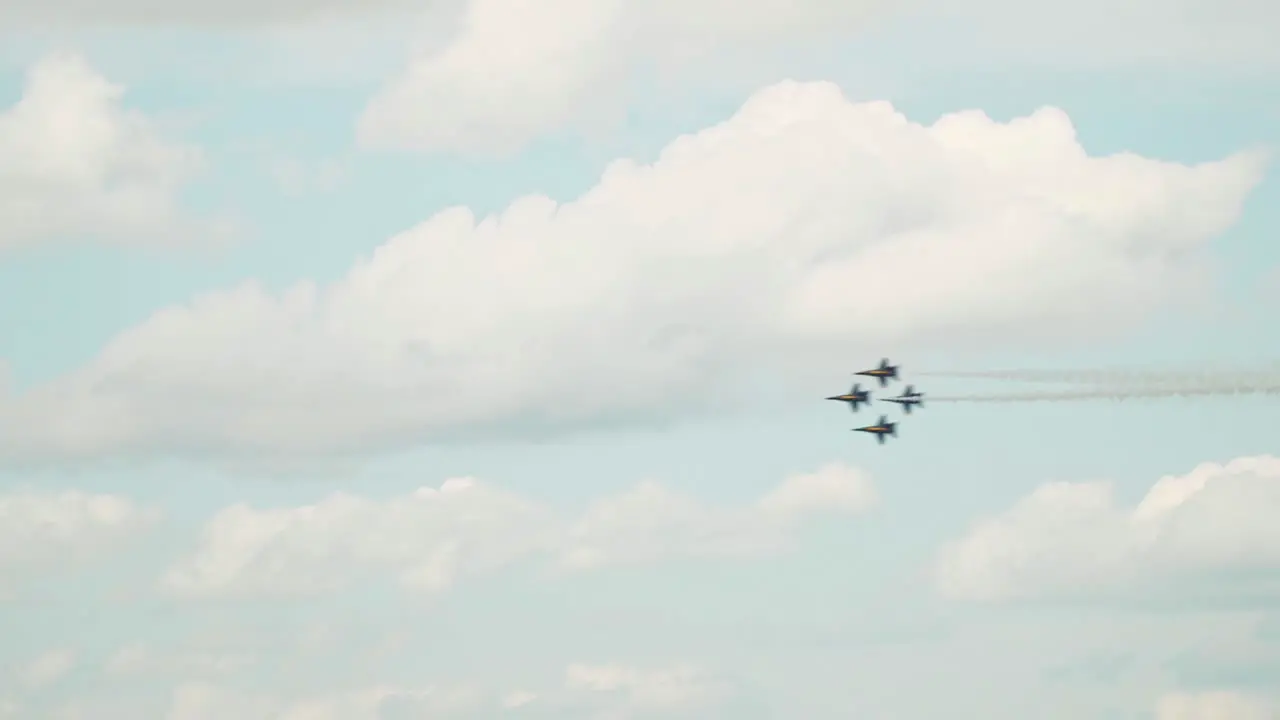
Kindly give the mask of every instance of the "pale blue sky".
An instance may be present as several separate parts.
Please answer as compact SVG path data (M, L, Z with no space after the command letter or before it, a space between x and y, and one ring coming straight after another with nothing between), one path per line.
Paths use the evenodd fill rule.
M227 456L163 458L132 453L0 468L0 496L78 490L128 498L164 516L132 539L76 545L73 521L62 543L1 513L0 591L29 557L0 618L0 719L8 697L16 718L343 718L439 717L348 708L333 715L288 714L281 704L382 685L414 689L476 685L489 703L440 717L587 717L816 718L1224 718L1224 714L1158 715L1161 697L1218 691L1203 702L1280 710L1280 648L1272 580L1280 565L1280 537L1232 514L1280 509L1280 474L1258 469L1250 495L1226 486L1160 535L1205 551L1187 569L1156 549L1107 544L1111 526L1101 510L1074 525L1068 504L1002 535L1005 546L974 557L1020 577L1077 576L1085 594L1048 590L1025 603L974 603L944 595L931 574L940 552L980 520L1004 513L1045 482L1113 481L1117 506L1131 509L1161 476L1189 474L1198 464L1280 454L1277 395L1108 402L930 405L901 421L900 436L882 447L848 429L875 420L879 406L855 414L823 400L883 353L871 348L855 356L802 353L808 365L736 388L732 410L690 415L677 406L670 424L610 424L535 440L407 445L347 463L303 457L289 472ZM851 100L887 100L916 123L975 107L1002 123L1048 104L1065 109L1090 156L1123 152L1189 165L1280 143L1280 94L1272 56L1224 59L1178 46L1154 66L1135 62L1101 39L1098 57L1057 47L1051 63L1028 62L1017 50L945 34L926 19L900 19L878 34L842 28L838 43L803 52L761 45L760 68L728 70L760 37L700 62L688 84L628 93L625 122L554 127L509 159L361 150L353 135L362 108L398 67L406 32L387 35L386 48L360 41L351 76L267 80L243 73L258 56L245 36L199 30L61 31L56 44L27 39L0 74L0 107L17 101L26 67L54 48L82 52L92 67L128 87L125 104L158 119L166 135L203 147L210 169L183 192L182 207L199 215L235 218L242 230L227 247L134 248L103 245L92 235L0 252L0 351L20 394L90 364L107 342L160 309L255 278L276 292L302 281L335 282L392 236L456 204L484 217L533 192L567 203L592 186L615 157L650 162L674 137L726 120L753 91L782 78L837 81ZM193 599L165 597L156 579L201 547L202 527L227 507L294 508L343 492L382 502L467 475L542 506L563 522L649 478L714 508L748 506L790 477L835 462L865 472L880 499L866 512L805 520L776 555L690 559L677 550L646 563L561 577L531 536L514 535L515 558L426 600L397 584L399 565L362 560L346 550L383 530L354 520L282 539L271 575L287 581L293 562L356 575L340 589L300 599ZM908 381L937 396L991 387L961 380L912 378L912 370L951 367L1261 366L1280 356L1275 283L1280 276L1280 179L1270 167L1236 222L1208 245L1221 274L1211 298L1156 313L1123 338L1074 346L974 352L955 344L894 356ZM177 701L176 688L207 681L231 698L260 693L266 710L231 704L200 714ZM565 684L572 663L635 669L616 694ZM273 175L273 166L338 167L333 185L290 194ZM629 542L654 544L680 532L652 520L663 508L639 507ZM681 663L702 669L676 701L649 706L673 688L648 676ZM26 685L23 676L43 653L73 653L68 671ZM138 643L154 664L113 676L109 660ZM217 670L193 664L199 652L256 664ZM686 519L693 543L716 534L713 520ZM494 705L515 690L539 696L515 711ZM320 57L275 49L298 68ZM448 543L428 532L388 543ZM438 547L400 548L428 558Z

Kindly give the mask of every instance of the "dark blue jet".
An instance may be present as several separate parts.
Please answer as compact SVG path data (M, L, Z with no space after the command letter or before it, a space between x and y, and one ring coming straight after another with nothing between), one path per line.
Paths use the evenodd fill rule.
M870 391L861 389L859 383L856 383L848 393L841 395L826 398L826 399L846 402L850 404L851 411L857 412L860 404L865 403L869 404L871 402Z
M920 392L915 392L912 385L907 385L901 396L889 398L882 398L882 401L896 403L900 404L906 413L910 414L913 406L923 406L923 396Z
M853 429L859 431L870 433L876 436L879 444L883 445L885 441L886 436L892 436L896 437L896 423L888 422L887 416L882 415L877 424Z
M881 387L885 387L890 379L897 379L899 367L895 366L889 364L889 360L885 357L881 362L878 368L856 372L855 375L874 377L878 379Z

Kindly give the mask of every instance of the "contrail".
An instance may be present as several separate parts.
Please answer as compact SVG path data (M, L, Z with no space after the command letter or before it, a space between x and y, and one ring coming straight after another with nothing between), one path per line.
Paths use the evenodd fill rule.
M1202 387L1223 385L1224 379L1243 385L1280 385L1280 362L1268 366L1247 368L1205 368L1193 370L1169 370L1112 368L1063 370L1051 369L1031 369L976 371L922 372L923 376L1047 383L1084 384L1098 386L1112 386L1117 385L1149 387L1192 386Z
M1130 399L1144 399L1203 396L1266 395L1280 395L1280 380L1265 384L1227 384L1198 386L1142 387L1103 387L1087 390L1034 393L980 394L926 397L927 402L1016 403L1021 402L1059 402L1093 400L1104 400L1122 401Z

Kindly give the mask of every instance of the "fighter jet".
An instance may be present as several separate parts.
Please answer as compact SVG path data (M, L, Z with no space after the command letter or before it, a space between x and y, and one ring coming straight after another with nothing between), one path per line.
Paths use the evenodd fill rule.
M865 403L869 404L871 401L869 390L864 390L860 388L860 383L855 383L852 388L848 393L836 396L829 397L825 399L832 400L841 401L849 403L851 411L857 412L860 404Z
M890 435L896 437L896 423L888 422L887 416L882 415L877 424L853 429L859 431L870 433L875 435L879 444L884 445L886 435Z
M889 360L886 358L881 361L879 367L854 373L856 375L874 377L878 379L881 387L886 387L889 379L897 379L899 367L890 365Z
M923 406L922 394L914 391L913 385L907 385L901 396L889 398L883 398L881 401L897 403L901 405L906 414L910 414L912 410L912 406Z

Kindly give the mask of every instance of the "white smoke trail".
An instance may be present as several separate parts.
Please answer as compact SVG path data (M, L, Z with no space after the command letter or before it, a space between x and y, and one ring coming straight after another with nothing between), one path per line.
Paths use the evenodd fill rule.
M929 402L1016 403L1021 402L1061 402L1095 400L1122 401L1132 399L1145 399L1210 396L1267 395L1280 395L1280 380L1271 383L1245 384L1192 385L1159 387L1155 386L1105 386L1092 389L1072 391L1033 393L978 394L947 396L931 396Z
M1241 386L1265 386L1280 385L1280 362L1265 366L1245 368L1231 368L1227 367L1173 370L1112 368L1061 370L1055 369L1033 369L973 371L921 372L923 376L1016 381L1021 382L1083 384L1098 386L1127 386L1168 388L1188 386L1195 387L1217 387L1230 383Z

